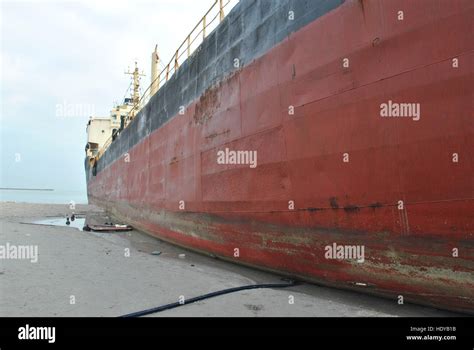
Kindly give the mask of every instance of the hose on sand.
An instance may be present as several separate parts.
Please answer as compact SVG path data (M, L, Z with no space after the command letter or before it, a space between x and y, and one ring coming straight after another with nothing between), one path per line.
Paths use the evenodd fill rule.
M288 281L288 283L278 283L246 285L245 286L235 287L213 292L181 301L182 302L176 302L156 307L148 309L127 314L120 316L121 318L138 317L151 314L160 312L196 302L215 297L245 290L268 288L285 288L295 286L299 284L299 282L291 280L283 279L281 280Z

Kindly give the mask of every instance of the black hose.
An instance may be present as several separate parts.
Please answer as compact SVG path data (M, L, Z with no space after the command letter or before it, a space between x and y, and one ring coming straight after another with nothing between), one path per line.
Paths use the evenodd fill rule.
M164 305L153 308L140 311L120 316L119 317L123 318L134 317L138 317L159 312L171 309L203 300L222 295L236 292L244 290L256 289L267 288L285 288L293 286L297 286L298 282L288 279L289 283L271 284L262 284L248 285L237 287L230 288L202 295L194 298L186 299L182 302L177 302Z

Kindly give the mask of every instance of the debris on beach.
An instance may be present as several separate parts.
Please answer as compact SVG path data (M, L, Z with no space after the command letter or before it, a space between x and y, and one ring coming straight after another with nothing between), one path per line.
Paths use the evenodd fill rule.
M115 224L111 223L107 223L102 225L94 224L89 224L84 227L85 232L86 231L105 232L111 232L130 231L134 229L131 226L127 225Z

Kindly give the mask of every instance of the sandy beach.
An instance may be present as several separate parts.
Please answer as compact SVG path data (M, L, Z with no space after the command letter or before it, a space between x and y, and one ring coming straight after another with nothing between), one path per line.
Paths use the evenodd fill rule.
M282 283L279 276L251 269L197 254L171 245L137 231L114 233L101 233L81 231L77 228L31 224L36 221L56 217L64 217L72 212L68 205L0 202L0 245L36 246L38 251L37 262L25 259L0 259L0 316L8 317L31 316L117 316L178 301L182 297L189 298L228 288L257 283ZM307 284L283 289L260 289L244 291L218 297L154 314L152 316L288 316L318 317L347 316L457 316L449 312L410 304L398 305L396 301ZM87 205L76 205L75 214L105 216L100 208Z

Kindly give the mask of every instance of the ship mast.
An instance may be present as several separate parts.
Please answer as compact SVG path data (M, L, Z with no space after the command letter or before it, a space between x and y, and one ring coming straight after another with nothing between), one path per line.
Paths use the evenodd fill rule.
M160 82L160 76L159 69L160 59L157 50L157 46L156 44L154 52L152 53L151 66L151 81L150 96L152 96L158 91Z
M135 68L132 72L128 71L124 73L133 76L133 88L132 97L133 105L133 109L130 114L130 119L133 119L139 109L140 96L139 92L140 82L140 78L141 76L145 76L144 74L139 72L137 64L137 62L135 62Z

